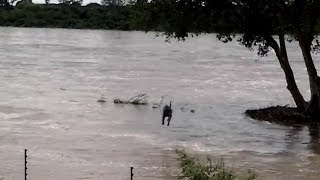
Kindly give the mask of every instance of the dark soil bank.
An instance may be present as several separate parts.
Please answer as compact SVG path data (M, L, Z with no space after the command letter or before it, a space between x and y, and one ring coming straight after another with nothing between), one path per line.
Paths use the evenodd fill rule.
M297 108L284 106L272 106L270 107L265 108L250 110L246 110L245 114L253 119L266 121L276 123L287 125L295 125L299 124L304 125L308 124L312 121L309 118L302 113L297 110Z

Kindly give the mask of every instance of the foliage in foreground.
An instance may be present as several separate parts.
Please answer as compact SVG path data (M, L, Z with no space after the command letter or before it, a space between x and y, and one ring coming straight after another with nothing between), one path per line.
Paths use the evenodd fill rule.
M226 168L224 163L223 160L217 161L219 162L213 162L208 156L207 161L203 162L198 159L197 158L188 156L184 151L181 151L177 150L179 157L178 159L180 163L181 173L181 174L178 179L185 180L255 180L256 176L253 172L249 171L246 175L242 176L237 176L233 171Z

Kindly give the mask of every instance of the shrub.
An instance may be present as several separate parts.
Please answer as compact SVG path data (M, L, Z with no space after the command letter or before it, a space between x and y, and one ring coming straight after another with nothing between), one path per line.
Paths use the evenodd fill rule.
M223 160L221 158L221 160L217 162L213 162L211 158L208 157L206 161L204 162L203 162L198 159L197 158L188 156L184 151L181 151L177 150L177 152L179 156L178 160L180 164L181 172L181 176L180 174L179 179L184 180L255 180L256 178L256 174L251 171L247 171L249 172L245 175L243 176L238 176L232 171L226 168Z

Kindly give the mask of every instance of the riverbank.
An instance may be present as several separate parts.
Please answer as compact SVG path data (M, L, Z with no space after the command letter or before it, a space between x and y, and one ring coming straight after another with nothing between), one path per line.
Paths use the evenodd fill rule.
M44 4L20 3L13 7L4 8L0 8L0 26L8 27L28 27L51 28L85 29L94 29L117 30L137 30L130 18L133 14L133 10L131 6L102 6L96 3L91 3L85 6L82 6L78 4L73 5L53 4L46 5Z
M272 123L276 123L289 126L298 125L309 125L311 122L311 120L296 108L295 107L281 106L272 106L270 107L257 109L247 110L245 112L246 115L253 119L264 121L267 121Z

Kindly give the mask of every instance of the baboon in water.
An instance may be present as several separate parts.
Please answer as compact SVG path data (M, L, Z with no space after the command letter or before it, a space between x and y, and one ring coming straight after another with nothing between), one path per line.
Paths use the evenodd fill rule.
M167 122L168 120L167 126L169 126L171 118L172 118L172 113L171 102L170 100L170 104L169 106L167 105L164 106L163 110L162 121L162 125L164 125L164 121L167 116Z

